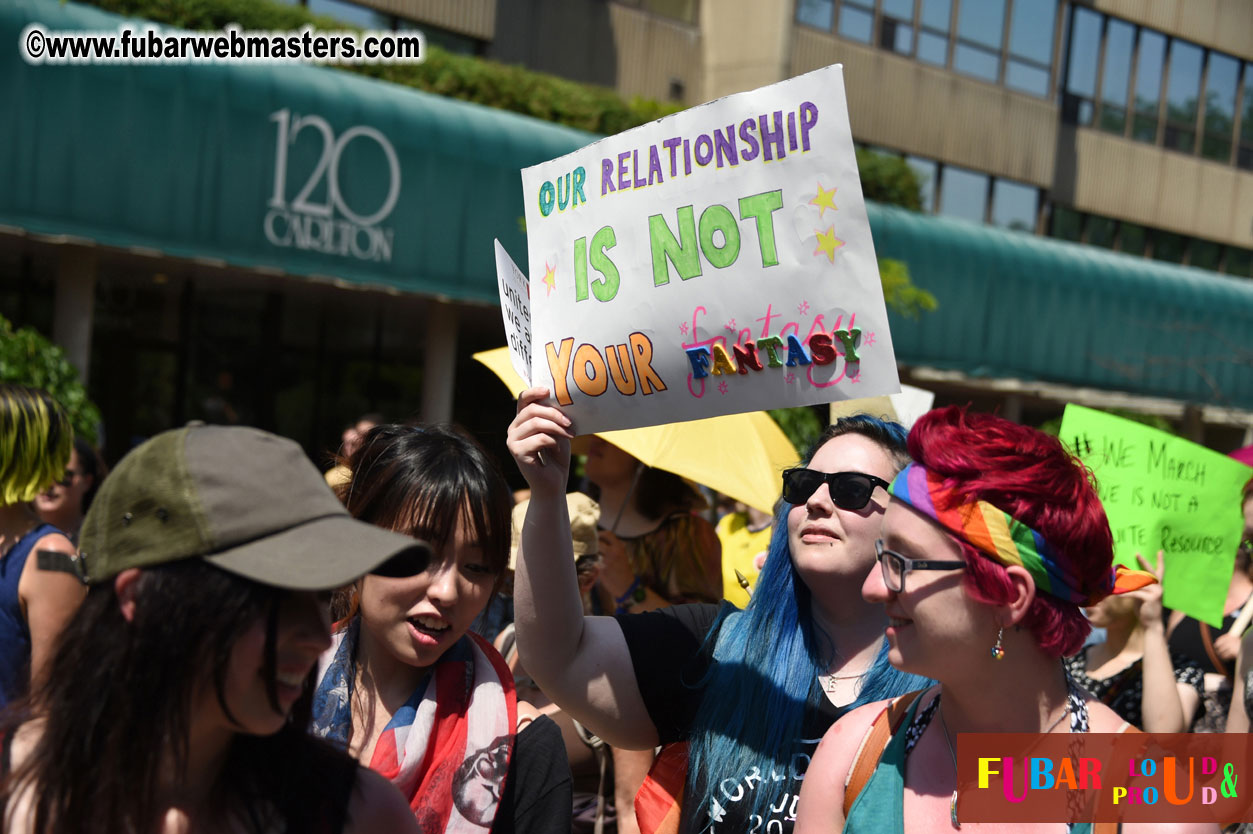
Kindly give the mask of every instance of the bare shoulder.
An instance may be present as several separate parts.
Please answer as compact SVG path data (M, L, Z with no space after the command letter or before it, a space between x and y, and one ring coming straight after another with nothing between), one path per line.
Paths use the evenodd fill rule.
M848 772L869 729L875 720L889 704L889 699L864 705L850 711L833 724L824 735L815 754L814 759L825 784L843 786Z
M394 832L402 834L419 832L415 816L398 789L376 772L364 767L358 767L356 784L349 805L349 823L345 829L345 834L370 834L374 832Z
M39 539L35 544L34 551L45 550L50 550L75 555L77 550L71 541L62 532L53 532L47 534Z
M1090 731L1096 733L1115 733L1124 731L1127 723L1123 718L1103 703L1093 698L1087 698L1086 703L1089 714L1089 723Z

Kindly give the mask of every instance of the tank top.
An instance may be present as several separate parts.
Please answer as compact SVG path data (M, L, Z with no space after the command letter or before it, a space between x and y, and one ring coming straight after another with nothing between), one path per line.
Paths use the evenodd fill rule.
M913 702L899 731L894 734L885 748L876 768L851 807L842 834L904 834L903 808L905 763L908 754L907 745L911 735L907 729L914 726L919 703L923 698L917 698ZM1075 823L1070 830L1070 834L1091 834L1091 823Z
M47 534L60 532L54 526L45 523L39 525L24 535L0 561L0 708L25 695L29 685L30 635L28 625L23 614L19 594L19 584L25 564L36 543Z

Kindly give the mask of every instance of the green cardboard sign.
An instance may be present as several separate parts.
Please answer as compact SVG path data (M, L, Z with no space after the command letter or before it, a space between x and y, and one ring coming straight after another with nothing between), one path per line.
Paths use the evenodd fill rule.
M1106 413L1070 404L1065 409L1059 437L1092 471L1114 536L1115 562L1139 568L1135 555L1140 552L1151 566L1158 550L1164 551L1164 604L1217 627L1221 625L1225 599L1242 530L1241 489L1253 474L1253 468L1190 441Z

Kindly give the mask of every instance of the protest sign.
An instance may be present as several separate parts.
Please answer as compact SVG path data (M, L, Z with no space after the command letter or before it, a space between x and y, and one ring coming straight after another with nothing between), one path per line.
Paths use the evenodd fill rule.
M498 240L494 240L495 257L502 314L512 366L519 376L529 383L531 376L531 323L530 292L527 278L519 269Z
M859 180L839 65L750 92L734 95L610 137L568 155L523 171L532 302L532 384L548 387L580 433L627 428L741 412L895 393L899 386L885 306Z
M1134 555L1140 552L1152 567L1157 550L1164 551L1164 604L1215 626L1221 625L1225 598L1242 529L1241 488L1253 473L1251 468L1205 447L1129 420L1071 404L1066 406L1059 437L1093 472L1113 534L1116 562L1139 568Z

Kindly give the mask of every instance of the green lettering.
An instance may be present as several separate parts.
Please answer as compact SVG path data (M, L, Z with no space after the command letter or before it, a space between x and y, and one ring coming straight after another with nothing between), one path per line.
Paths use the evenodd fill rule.
M574 258L576 302L588 300L587 253L586 237L581 237L574 242Z
M662 215L649 216L649 229L654 285L660 286L670 283L667 259L673 264L681 279L685 280L701 275L701 269L697 247L695 218L693 206L684 206L676 210L681 242L675 238Z
M768 356L768 366L777 368L782 366L783 364L776 352L782 345L782 339L778 336L768 336L757 340L757 345L758 349L765 349Z
M722 205L714 204L705 209L701 216L699 225L701 249L707 261L715 268L724 268L734 263L740 251L740 235L734 215ZM716 230L722 230L724 237L723 246L719 247L714 243L713 235Z
M783 204L781 190L775 190L739 199L740 219L754 218L756 222L762 266L766 267L778 265L775 237L772 213L782 208Z
M592 292L600 302L610 302L617 294L620 284L620 273L605 251L616 246L616 236L612 227L605 226L595 234L592 241L591 264L603 277L594 281L592 285Z

